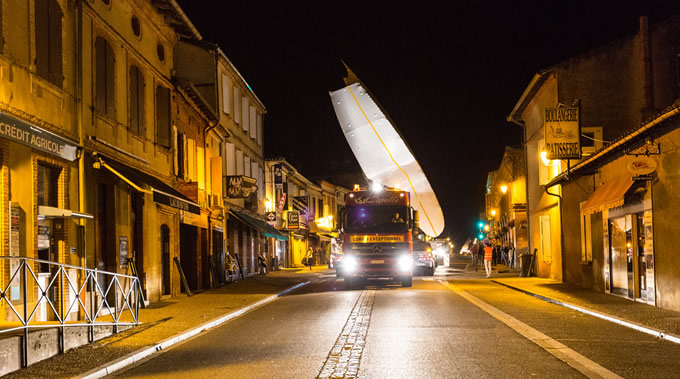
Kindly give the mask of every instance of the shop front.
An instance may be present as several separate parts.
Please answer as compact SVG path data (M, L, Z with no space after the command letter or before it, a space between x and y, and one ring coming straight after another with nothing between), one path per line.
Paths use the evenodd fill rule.
M601 221L604 251L604 271L603 275L605 292L650 304L655 306L653 220L651 186L650 180L635 180L628 174L612 180L595 190L581 206L581 214L590 233L600 226L596 222Z

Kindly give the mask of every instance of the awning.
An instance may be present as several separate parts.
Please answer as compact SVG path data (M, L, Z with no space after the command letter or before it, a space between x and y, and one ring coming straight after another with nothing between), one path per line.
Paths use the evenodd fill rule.
M71 210L58 208L49 206L40 205L38 208L38 213L39 219L42 218L75 218L94 219L93 215L82 213L76 212Z
M152 194L155 202L192 213L200 215L200 206L170 186L155 178L138 170L125 165L108 158L104 158L100 155L95 153L93 156L96 162L130 185L138 191ZM143 185L150 187L150 190L142 188Z
M582 203L581 212L585 215L603 211L603 210L618 207L624 205L624 196L633 183L633 178L629 176L625 176L608 183L596 189L585 202Z
M288 240L288 236L281 233L275 228L264 221L257 219L246 214L235 210L229 210L229 213L233 216L246 224L263 233L266 237L275 238L279 240L286 241Z

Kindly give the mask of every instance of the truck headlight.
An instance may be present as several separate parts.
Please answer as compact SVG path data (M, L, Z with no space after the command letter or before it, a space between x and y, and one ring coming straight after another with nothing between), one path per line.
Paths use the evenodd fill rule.
M343 260L342 261L342 268L344 272L350 273L355 272L358 264L357 259L353 256L344 256Z
M414 261L413 263L413 258L409 255L403 255L398 258L398 268L402 271L410 271L413 267Z

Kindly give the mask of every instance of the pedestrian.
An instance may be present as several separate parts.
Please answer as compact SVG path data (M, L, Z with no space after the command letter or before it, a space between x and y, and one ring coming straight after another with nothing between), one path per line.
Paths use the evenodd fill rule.
M260 253L257 257L258 263L259 263L260 271L261 274L266 275L267 273L267 266L266 259L263 254L264 253Z
M486 240L485 239L484 254L484 263L486 275L486 279L491 277L492 270L491 266L493 255L493 248L491 245L491 243Z
M313 264L313 255L314 251L312 247L310 246L307 251L306 254L305 258L303 260L303 264L305 264L309 266L311 272Z
M236 273L235 270L235 262L231 254L227 253L226 256L226 266L229 282L235 282Z
M471 253L474 264L475 272L477 272L478 258L479 245L475 241L470 249L470 253Z

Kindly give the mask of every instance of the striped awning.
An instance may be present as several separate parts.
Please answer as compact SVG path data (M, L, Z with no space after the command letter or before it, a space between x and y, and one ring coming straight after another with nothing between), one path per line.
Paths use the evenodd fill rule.
M624 196L634 182L631 176L625 176L609 182L595 190L586 201L581 203L581 213L587 215L598 212L602 212L603 210L618 207L624 205Z

